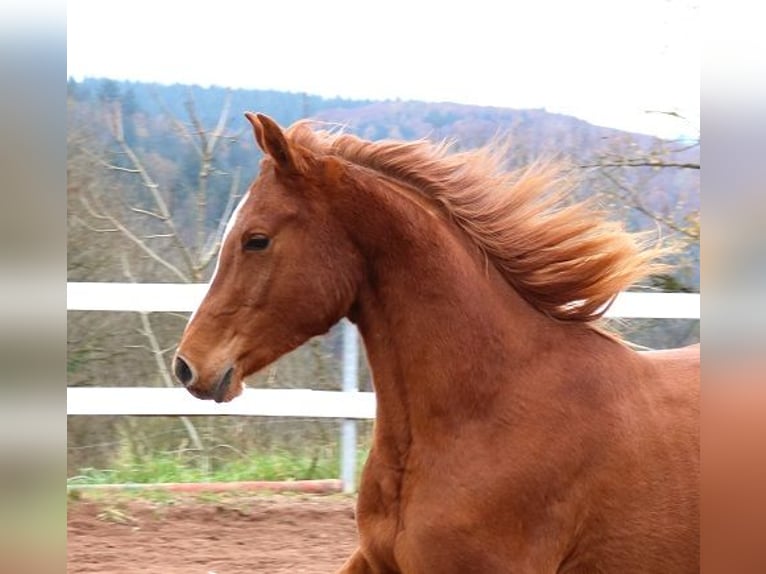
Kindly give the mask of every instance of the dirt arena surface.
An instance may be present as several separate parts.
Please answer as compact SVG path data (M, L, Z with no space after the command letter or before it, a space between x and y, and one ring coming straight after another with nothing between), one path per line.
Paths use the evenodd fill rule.
M340 495L316 495L186 496L176 495L152 498L110 494L106 496L87 496L69 501L67 521L67 570L68 574L89 573L130 574L155 572L164 574L333 573L353 551L357 539L352 498Z

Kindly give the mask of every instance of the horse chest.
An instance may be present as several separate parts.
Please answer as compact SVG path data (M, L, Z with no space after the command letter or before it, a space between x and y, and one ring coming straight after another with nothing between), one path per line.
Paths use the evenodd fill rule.
M406 472L383 468L375 460L366 470L358 502L358 520L361 544L366 558L374 573L428 573L503 572L502 554L494 552L488 539L479 535L482 525L465 501L455 497L447 482L434 481L428 473Z

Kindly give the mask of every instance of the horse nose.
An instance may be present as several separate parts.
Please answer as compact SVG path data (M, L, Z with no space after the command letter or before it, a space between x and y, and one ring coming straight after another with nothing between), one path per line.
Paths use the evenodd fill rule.
M194 372L190 365L179 355L176 355L174 362L174 366L173 370L176 377L185 387L189 387L192 384L196 377Z

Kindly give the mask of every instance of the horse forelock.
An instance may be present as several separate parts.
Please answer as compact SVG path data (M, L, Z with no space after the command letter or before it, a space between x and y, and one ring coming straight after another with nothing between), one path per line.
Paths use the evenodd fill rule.
M314 130L310 121L300 121L285 131L289 141L319 156L335 156L369 169L417 190L441 207L487 256L511 285L534 307L556 319L590 321L600 317L617 294L651 273L665 268L655 260L665 251L649 244L646 234L627 232L621 224L608 220L604 212L594 208L593 201L573 201L571 193L578 183L565 163L542 159L518 170L506 170L504 165L509 146L500 142L470 151L453 153L449 142L433 143L426 140L406 141L387 140L372 142L338 130Z

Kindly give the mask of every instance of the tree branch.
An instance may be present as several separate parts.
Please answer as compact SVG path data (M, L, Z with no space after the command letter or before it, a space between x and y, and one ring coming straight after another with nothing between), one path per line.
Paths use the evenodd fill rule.
M645 207L635 190L626 186L607 171L604 171L603 174L608 180L628 195L630 200L629 207L630 207L673 230L695 240L699 240L699 234L692 232L676 223L672 219L655 212Z
M113 215L96 212L85 197L81 195L80 200L92 216L96 218L109 221L115 228L115 230L120 232L151 258L164 267L172 272L184 282L190 282L188 276L174 265L157 254L154 250L150 248L125 225Z
M614 161L605 161L592 164L582 164L577 167L584 168L622 167L644 167L667 168L694 169L700 170L700 164L691 162L671 162L658 160L638 158L632 159L631 158Z
M169 117L177 132L193 146L198 155L202 153L198 143L185 124L179 120L167 106L163 100L155 93L153 91L153 98L167 116Z
M160 214L158 214L149 210L145 210L140 208L130 206L129 209L134 212L140 214L146 215L152 217L161 221L165 221L166 217Z
M144 311L139 311L142 327L142 333L149 342L149 348L155 361L159 374L164 386L171 388L176 387L164 358L164 353L154 332L148 313ZM187 432L191 441L199 452L205 453L204 445L195 427L189 418L183 415L178 418L180 418ZM122 261L124 273L130 282L135 283L135 279L132 275L127 259L123 254Z
M159 185L153 180L144 167L142 163L129 144L125 140L122 127L122 118L121 107L115 106L113 119L115 127L113 134L118 144L139 174L144 185L149 191L156 205L164 223L169 229L173 237L173 242L179 250L191 274L194 275L196 266L189 250L183 242L172 218L166 203L159 190Z

